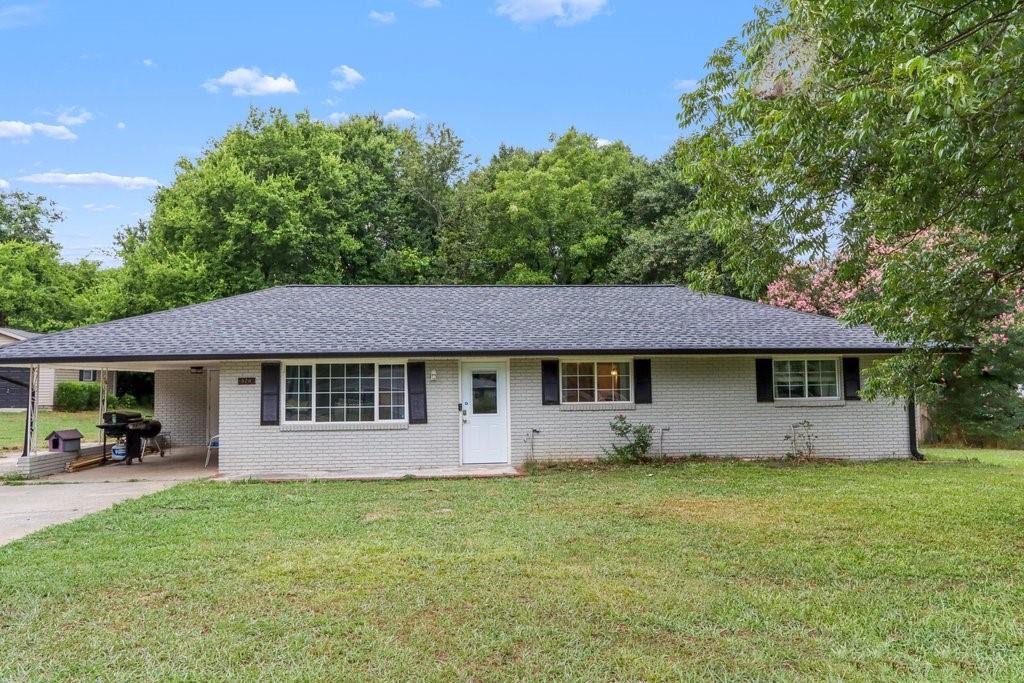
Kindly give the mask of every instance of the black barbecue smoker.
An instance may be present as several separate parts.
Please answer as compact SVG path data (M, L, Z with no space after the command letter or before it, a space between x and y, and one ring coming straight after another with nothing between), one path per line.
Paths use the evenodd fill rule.
M162 426L158 420L144 418L141 413L133 411L110 411L102 413L103 423L96 425L103 433L103 445L102 449L104 464L107 460L107 444L108 438L113 439L114 443L124 444L126 450L124 460L126 465L131 465L134 458L142 461L144 443L154 439L160 433ZM161 449L160 455L164 456Z

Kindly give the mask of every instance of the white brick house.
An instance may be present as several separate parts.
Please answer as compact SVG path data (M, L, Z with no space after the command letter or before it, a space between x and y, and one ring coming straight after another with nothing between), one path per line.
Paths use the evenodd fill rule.
M834 320L727 297L697 294L680 287L455 287L290 286L60 333L0 349L0 363L42 368L54 364L155 371L155 409L173 445L200 445L219 434L221 474L234 477L323 476L358 471L410 471L599 457L615 442L608 423L616 414L654 427L654 451L667 456L780 457L791 447L784 439L795 423L809 421L819 456L843 458L883 458L916 456L915 436L906 402L868 402L858 397L862 372L879 359L902 350L865 328L846 328Z

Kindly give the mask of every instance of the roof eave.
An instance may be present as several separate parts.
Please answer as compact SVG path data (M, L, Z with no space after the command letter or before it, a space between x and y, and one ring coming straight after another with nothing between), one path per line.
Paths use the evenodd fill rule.
M319 358L413 357L420 358L445 357L483 357L498 356L521 357L542 357L580 355L651 355L780 355L811 354L860 355L901 353L906 347L896 346L856 347L834 347L774 347L638 348L549 349L537 350L511 349L477 350L422 350L377 351L365 350L346 352L331 350L311 352L273 352L206 354L114 355L95 355L0 358L0 365L28 365L66 363L75 363L189 361L259 360Z

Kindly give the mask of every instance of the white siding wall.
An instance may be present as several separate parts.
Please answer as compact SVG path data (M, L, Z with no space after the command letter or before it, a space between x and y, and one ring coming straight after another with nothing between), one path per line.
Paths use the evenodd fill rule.
M221 362L220 403L220 435L219 468L222 475L236 477L250 476L262 477L327 474L343 470L388 469L407 469L431 467L457 467L459 463L458 365L456 360L426 361L428 425L341 425L339 429L325 430L314 425L260 426L260 362ZM238 385L238 377L256 377L256 385ZM437 374L436 380L429 379L434 370Z
M38 404L41 409L52 409L53 405L56 386L55 376L57 371L53 368L45 367L41 367L39 373L38 396Z
M186 369L181 370L157 370L154 375L154 418L162 422L162 431L174 447L206 444L206 374L192 374Z
M694 455L756 457L776 457L785 455L788 445L783 439L793 424L806 419L812 423L812 432L819 437L815 444L819 456L876 458L909 456L908 422L905 405L886 402L848 401L814 406L756 402L754 358L738 357L652 358L652 403L627 410L580 410L567 406L544 406L541 402L541 368L540 359L513 359L511 367L511 412L513 463L521 463L529 454L528 436L533 428L541 430L535 437L534 450L537 460L599 457L614 440L608 422L618 413L626 415L629 420L654 425L655 452L659 446L662 427L670 430L664 433L665 454L675 456ZM862 370L870 366L870 360L862 360Z

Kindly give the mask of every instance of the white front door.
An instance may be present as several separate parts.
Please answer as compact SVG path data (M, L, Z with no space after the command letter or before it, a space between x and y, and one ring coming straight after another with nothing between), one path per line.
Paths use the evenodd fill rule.
M461 382L462 455L464 464L496 464L509 462L507 380L507 365L503 362L473 362L462 364Z

